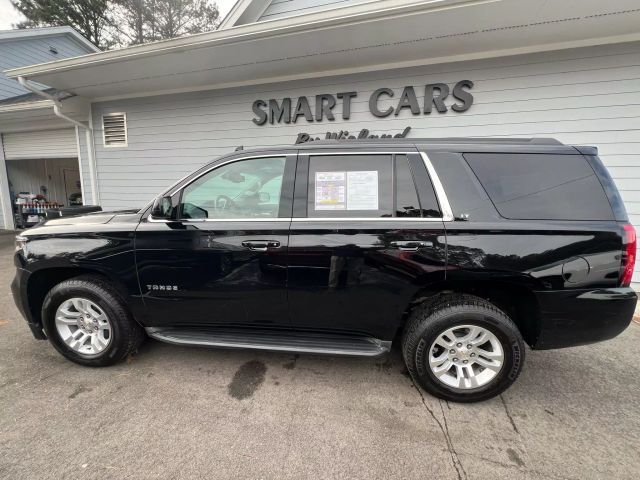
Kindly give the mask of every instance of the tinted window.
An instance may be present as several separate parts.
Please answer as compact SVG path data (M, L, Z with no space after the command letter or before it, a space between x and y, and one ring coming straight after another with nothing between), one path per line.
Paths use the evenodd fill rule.
M437 173L447 195L454 217L461 220L486 221L494 221L498 215L494 206L488 195L461 154L449 152L429 152L429 158Z
M199 178L184 189L182 200L182 217L190 219L219 218L273 218L278 217L282 183L285 165L285 157L273 158L268 158L244 160L224 165L213 170Z
M588 220L606 220L613 219L612 211L604 191L593 170L585 159L580 155L518 154L464 154L465 158L492 200L496 208L503 217L515 219Z
M395 181L396 203L395 207L396 211L395 216L404 217L421 217L421 209L412 175L409 166L406 155L396 155L395 168Z
M408 159L411 172L414 180L414 186L417 187L422 216L424 217L441 218L442 216L433 186L425 165L421 157L414 155ZM397 156L397 166L401 166L406 156ZM402 184L398 185L399 195L404 193L409 187L405 188Z
M622 198L615 185L615 184L608 171L598 156L585 156L585 157L598 177L604 189L617 221L628 222L628 216Z
M308 206L307 211L309 217L391 217L393 209L392 194L392 155L329 155L327 156L311 156L309 166L308 195Z

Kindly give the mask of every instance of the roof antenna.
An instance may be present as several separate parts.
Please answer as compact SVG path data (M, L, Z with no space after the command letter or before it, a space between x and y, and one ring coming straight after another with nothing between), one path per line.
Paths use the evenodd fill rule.
M235 151L241 151L243 150L243 146L241 145L237 147L236 147Z

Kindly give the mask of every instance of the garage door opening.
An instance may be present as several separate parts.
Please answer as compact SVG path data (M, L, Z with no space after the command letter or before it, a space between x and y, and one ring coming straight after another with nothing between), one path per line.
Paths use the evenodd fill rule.
M70 158L48 159L30 159L6 160L7 173L14 216L15 228L28 228L38 223L45 215L48 209L70 206L77 206L83 204L79 166L77 158Z

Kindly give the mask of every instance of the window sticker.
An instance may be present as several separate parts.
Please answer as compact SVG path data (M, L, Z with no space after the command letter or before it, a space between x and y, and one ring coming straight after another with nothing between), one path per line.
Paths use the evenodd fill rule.
M378 171L349 171L347 174L347 210L379 210L378 187Z
M345 182L346 172L315 172L315 210L346 210L345 194L346 188Z

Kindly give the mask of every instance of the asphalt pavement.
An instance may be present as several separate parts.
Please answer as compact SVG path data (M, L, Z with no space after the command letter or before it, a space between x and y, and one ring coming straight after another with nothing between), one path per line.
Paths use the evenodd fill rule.
M524 370L516 384L498 398L480 404L462 405L440 401L417 389L406 374L397 346L386 360L375 360L179 347L147 340L137 355L117 366L100 369L81 367L64 360L47 342L34 340L14 305L9 286L13 273L11 235L0 235L0 479L288 479L576 479L637 479L640 475L639 353L640 325L634 323L616 339L596 345L552 351L528 352Z

